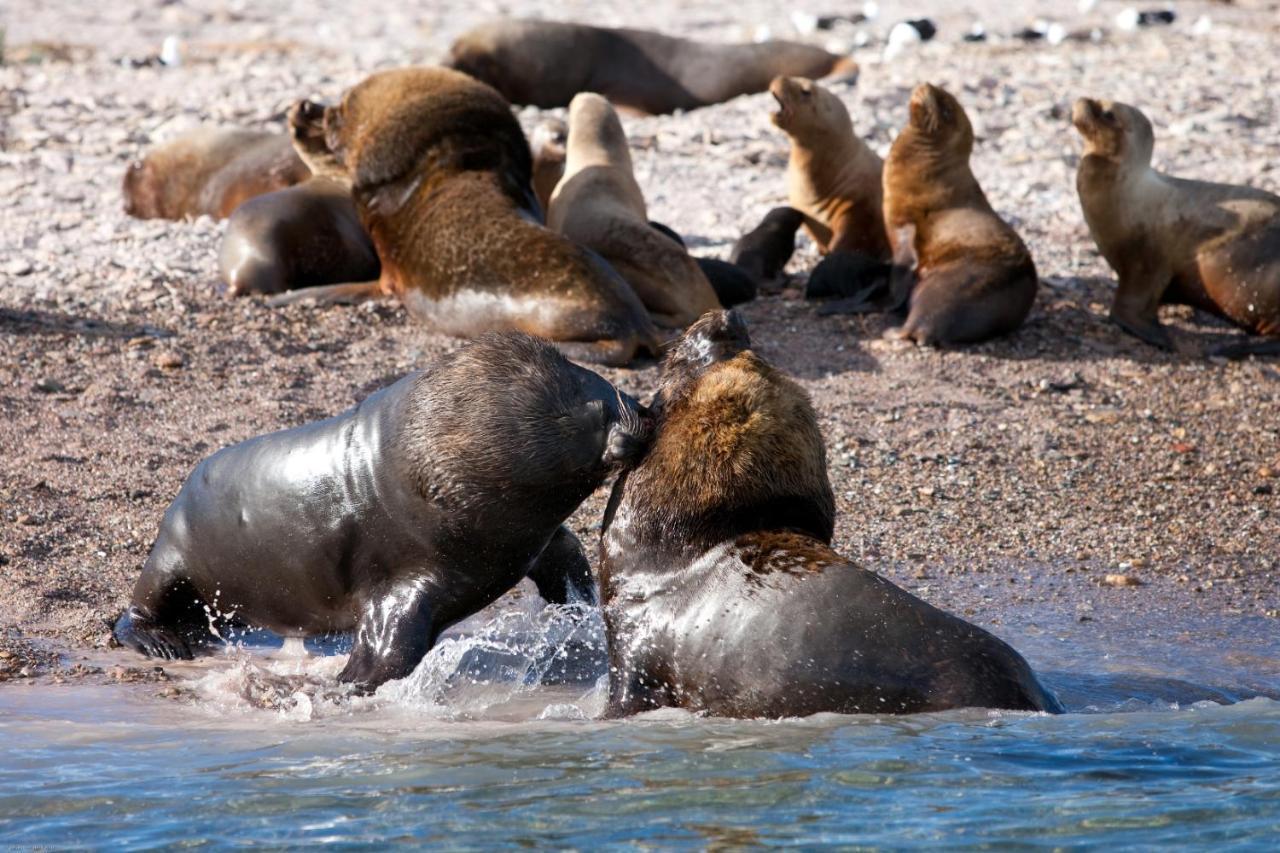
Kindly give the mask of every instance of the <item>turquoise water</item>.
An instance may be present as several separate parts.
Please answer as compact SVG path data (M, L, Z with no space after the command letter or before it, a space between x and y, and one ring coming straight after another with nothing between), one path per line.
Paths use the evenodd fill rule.
M602 701L599 626L593 617L550 608L475 621L438 647L414 676L369 698L348 698L332 682L342 658L298 656L297 650L256 648L176 670L185 699L159 699L156 685L42 685L0 689L0 845L150 846L182 843L287 845L325 841L378 845L402 840L458 848L754 845L761 843L904 847L1225 845L1270 850L1280 843L1280 667L1275 620L1159 614L1135 626L1129 617L1084 624L1053 614L996 629L1017 642L1073 712L1062 717L971 711L901 718L824 715L801 720L732 721L664 711L627 721L593 721Z

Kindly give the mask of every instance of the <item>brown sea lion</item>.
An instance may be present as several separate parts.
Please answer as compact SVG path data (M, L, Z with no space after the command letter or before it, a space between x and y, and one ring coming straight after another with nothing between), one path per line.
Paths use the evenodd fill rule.
M720 307L709 281L681 243L663 234L649 224L644 197L634 177L627 139L617 114L606 99L594 93L580 93L570 103L564 174L551 196L547 222L554 231L601 255L632 287L657 324L681 330L703 314Z
M528 143L507 102L492 88L458 72L441 68L407 68L376 73L346 92L337 107L302 101L290 109L289 122L298 151L316 173L350 185L364 227L373 239L382 268L378 283L313 289L319 295L385 294L398 296L414 316L445 333L468 338L491 329L519 329L551 340L573 358L617 365L630 363L640 352L658 353L660 336L634 291L607 263L540 224L531 184L532 163Z
M977 342L1013 331L1025 320L1034 300L1038 277L1029 251L1014 230L995 213L968 165L975 137L968 118L958 101L939 87L924 83L912 91L909 120L892 145L884 170L884 207L886 226L893 248L895 302L909 305L907 320L897 333L920 344Z
M291 637L354 631L354 646L340 679L368 689L411 673L442 631L491 603L528 575L546 600L596 599L580 546L562 522L611 474L642 451L648 439L648 418L642 409L597 374L568 362L550 345L531 336L510 332L489 334L381 391L333 418L254 438L221 450L198 464L169 508L126 611L113 632L121 643L150 656L186 659L218 643L226 627L248 625Z
M253 293L269 294L320 285L376 279L381 271L375 248L362 226L347 186L321 177L301 184L253 198L238 207L230 216L219 256L220 269L231 296Z
M727 308L755 299L759 289L757 281L749 274L734 263L707 257L695 257L694 259L709 282L720 305ZM686 241L673 229L662 223L650 220L649 225L687 249Z
M814 78L830 75L853 76L858 72L854 61L810 45L773 40L756 44L717 44L697 42L643 30L602 28L579 24L521 19L501 19L475 27L455 41L445 64L494 86L512 103L550 108L567 106L576 93L597 92L619 106L653 114L694 109L765 90L776 75L795 75Z
M128 215L144 219L156 218L177 220L205 215L218 219L226 218L243 202L256 196L292 186L308 179L312 174L296 153L288 135L237 129L200 129L154 149L128 167L123 182L124 208Z
M1170 350L1172 342L1158 318L1158 306L1163 303L1188 304L1222 317L1253 334L1280 337L1280 197L1256 188L1177 179L1151 169L1154 135L1151 123L1141 111L1127 104L1083 98L1074 103L1072 121L1085 139L1085 151L1077 172L1077 187L1086 221L1099 250L1118 275L1118 288L1110 316L1124 329L1151 344ZM1252 352L1280 352L1280 341L1268 341L1229 346L1224 354L1243 355Z
M551 118L543 121L534 130L530 143L533 157L533 172L532 185L544 218L549 208L551 195L564 173L568 127L562 119Z
M603 524L600 576L610 668L607 715L618 716L669 706L728 717L782 717L820 713L909 713L969 706L1060 712L1061 708L1018 653L988 632L935 608L846 559L831 549L835 510L822 437L807 393L751 351L746 326L733 312L717 312L700 319L668 353L653 407L657 430L648 452L616 480Z
M883 161L855 132L847 109L839 97L811 80L797 77L778 77L771 82L769 90L778 103L778 110L770 115L772 122L789 136L791 146L787 169L788 205L804 214L804 226L823 254L833 251L861 252L877 260L887 260L891 253L885 230L882 202Z

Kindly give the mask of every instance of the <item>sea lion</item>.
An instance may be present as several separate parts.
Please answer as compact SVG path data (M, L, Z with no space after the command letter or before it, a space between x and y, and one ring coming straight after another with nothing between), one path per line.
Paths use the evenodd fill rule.
M551 340L572 358L616 365L629 364L641 351L658 354L661 338L631 287L605 261L541 225L531 186L531 153L526 139L507 102L490 87L456 71L440 68L405 68L376 73L346 92L337 107L301 101L289 111L289 124L299 153L317 175L335 178L350 187L366 231L371 235L382 267L379 282L305 290L297 298L386 294L398 296L412 314L441 332L471 338L487 330L516 328Z
M694 256L694 259L710 283L720 305L727 308L756 298L758 291L758 284L749 274L735 264L715 258L701 257ZM687 249L686 241L673 229L662 223L650 220L649 225Z
M200 462L170 507L115 635L121 643L153 657L188 658L216 641L224 623L248 624L291 637L355 630L354 646L340 678L366 689L410 674L444 629L489 604L528 574L550 600L593 595L576 540L561 524L616 468L644 449L649 416L600 376L565 360L553 346L532 336L511 332L487 334L425 370L411 374L337 417L246 440Z
M253 198L238 207L230 216L219 256L220 268L230 296L252 293L275 293L319 285L376 279L381 271L375 248L362 226L348 187L330 180L320 178Z
M1177 179L1151 168L1154 137L1151 123L1140 110L1123 103L1082 98L1074 104L1072 122L1085 139L1085 151L1078 168L1077 187L1086 222L1100 252L1118 275L1118 286L1110 317L1124 329L1147 342L1166 349L1173 348L1166 329L1158 322L1158 306L1162 303L1188 304L1226 319L1253 335L1280 336L1280 197L1256 188ZM1225 355L1280 351L1280 341L1262 341L1227 347Z
M644 197L634 176L627 140L617 113L605 98L592 92L575 95L569 110L565 171L552 194L547 217L547 226L576 243L599 254L630 284L658 326L682 329L706 312L720 307L709 281L683 246L649 225Z
M239 129L217 129L205 128L189 133L150 151L143 159L134 161L127 169L123 181L124 209L129 216L145 219L158 218L176 220L207 215L217 219L226 218L243 202L256 196L292 186L308 179L312 174L295 152L288 135Z
M768 88L780 107L771 116L772 123L786 133L791 143L787 171L788 205L804 214L804 226L823 255L831 251L862 252L877 260L888 260L891 250L885 232L882 199L883 160L855 133L849 113L840 97L810 80L797 77L777 77Z
M1058 701L1040 684L1023 658L1001 640L918 599L831 550L835 504L827 473L823 438L806 392L751 351L745 323L732 312L715 312L699 320L668 353L652 409L657 429L649 451L615 481L602 528L600 580L610 667L607 715L615 717L668 706L728 717L782 717L820 713L908 713L969 706L1060 712Z
M763 286L775 285L780 279L786 266L795 250L795 235L805 218L803 213L790 207L776 207L769 211L760 224L737 240L731 250L729 260L752 276Z
M533 172L532 185L544 218L549 208L551 195L563 175L565 166L568 126L563 120L556 118L549 118L540 123L534 130L530 143L533 157Z
M894 250L894 302L909 305L907 319L897 334L921 344L977 342L1013 331L1025 320L1034 300L1038 277L1029 251L1014 230L995 213L968 165L975 137L969 119L956 99L939 87L923 83L911 93L909 121L893 143L883 172L885 224Z
M814 78L830 75L857 76L856 62L810 45L784 41L768 41L756 44L717 44L697 42L643 30L602 28L579 24L521 19L500 19L473 28L455 41L444 64L492 85L513 103L548 108L567 106L578 92L597 92L619 106L654 115L693 109L765 90L776 75L796 75Z

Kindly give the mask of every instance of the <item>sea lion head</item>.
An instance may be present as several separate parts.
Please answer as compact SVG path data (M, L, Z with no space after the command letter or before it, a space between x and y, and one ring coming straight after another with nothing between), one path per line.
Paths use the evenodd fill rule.
M613 160L624 160L630 165L629 147L621 121L613 107L607 99L595 92L581 92L574 96L569 106L566 148L568 153L579 152L575 158L583 152L593 151L608 155Z
M531 147L535 162L549 164L558 162L563 163L565 156L565 147L567 142L568 126L564 120L552 117L544 120L537 125L531 135Z
M1080 97L1075 103L1072 112L1072 123L1085 139L1085 154L1097 156L1116 161L1145 166L1150 164L1154 143L1154 133L1151 123L1140 110L1124 103Z
M807 78L778 76L772 80L769 90L778 104L778 109L769 115L772 123L792 137L804 138L834 129L843 130L851 126L848 111L841 99L822 86Z
M514 195L520 196L530 180L531 159L527 142L505 99L492 88L457 71L436 67L398 68L374 74L347 91L337 105L326 106L309 101L298 101L289 112L290 131L298 153L317 176L340 178L350 185L356 197L393 208L438 170L499 170Z
M123 206L126 214L136 218L155 218L163 216L157 190L157 183L152 172L151 163L146 159L135 159L127 168L122 182Z
M974 132L966 113L956 98L942 88L929 83L922 83L913 90L909 103L910 115L909 126L915 139L934 150L950 152L967 159L973 148Z

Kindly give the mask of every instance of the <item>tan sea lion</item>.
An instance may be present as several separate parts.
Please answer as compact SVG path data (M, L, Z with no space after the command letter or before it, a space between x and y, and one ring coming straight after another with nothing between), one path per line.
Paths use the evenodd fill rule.
M855 132L847 109L839 97L811 80L797 77L775 77L769 88L780 108L770 116L773 123L788 135L791 145L787 170L788 204L804 214L804 226L823 254L835 251L858 252L877 260L887 260L891 253L885 230L882 202L883 161Z
M668 353L651 410L657 423L651 448L615 481L602 528L600 578L609 661L608 716L616 717L670 706L727 717L785 717L821 713L909 713L970 706L1058 712L1063 708L1014 649L985 630L935 608L832 550L835 503L827 472L824 441L806 391L752 351L745 323L732 312L715 312L699 320Z
M1188 304L1226 319L1252 334L1280 337L1280 197L1256 188L1177 179L1151 168L1154 137L1151 123L1140 110L1122 103L1081 98L1074 104L1072 121L1085 139L1085 153L1078 166L1077 187L1086 221L1099 250L1118 275L1118 288L1110 315L1123 329L1154 345L1171 350L1170 336L1158 320L1158 306L1163 303ZM1280 340L1230 345L1220 352L1229 355L1280 352Z
M633 288L658 325L681 330L704 313L721 307L711 286L698 264L681 244L649 225L644 197L634 177L627 139L617 114L605 98L595 93L580 93L571 101L564 174L552 194L547 219L550 228L602 256Z
M973 129L959 101L939 87L924 83L912 91L909 120L892 145L883 173L885 223L894 251L894 302L909 305L907 320L897 334L922 344L977 342L1015 330L1029 313L1037 286L1036 268L1023 241L993 210L968 165L974 142Z
M500 19L473 28L455 41L445 64L494 86L512 103L550 108L567 106L576 93L597 92L619 106L653 114L693 109L728 100L736 96L764 91L776 75L793 75L815 78L831 75L856 75L858 65L852 60L809 45L773 40L756 44L717 44L697 42L643 30L601 28L579 24L521 19Z
M128 167L123 182L124 208L128 215L144 219L183 219L206 215L219 219L226 218L243 202L256 196L295 185L311 177L311 172L295 152L288 135L237 129L200 129L154 149Z
M551 195L564 173L568 127L562 119L551 118L543 121L534 130L530 142L533 158L533 172L532 185L544 218L549 210Z
M301 101L290 110L289 123L298 151L318 175L334 178L350 186L365 229L373 239L382 267L379 282L312 289L321 296L397 295L415 317L446 333L469 338L491 329L519 329L551 340L572 357L606 364L628 364L641 352L658 353L661 338L632 288L601 259L540 224L531 187L532 162L528 143L507 102L492 88L458 72L441 68L407 68L376 73L346 92L336 107Z
M321 177L307 182L250 199L240 206L230 215L219 256L221 273L231 296L253 293L270 294L314 286L375 279L381 271L374 245L364 230L347 186Z

